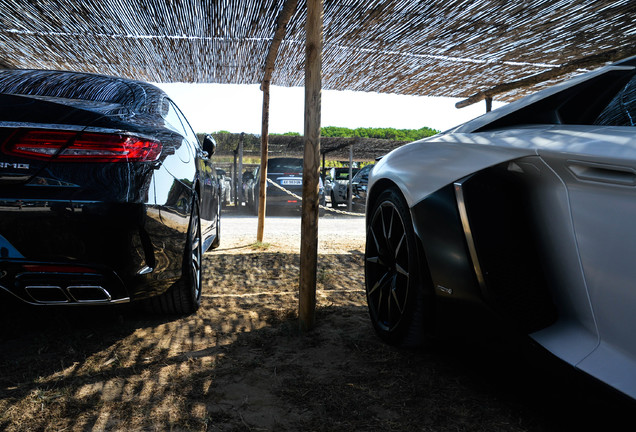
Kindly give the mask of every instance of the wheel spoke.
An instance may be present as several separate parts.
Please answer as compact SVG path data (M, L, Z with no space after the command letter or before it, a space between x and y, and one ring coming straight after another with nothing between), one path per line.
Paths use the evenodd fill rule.
M379 316L383 316L381 310L384 299L390 297L390 290L391 278L389 277L384 279L383 283L380 285L378 297L376 302L377 304L377 309ZM387 312L388 316L390 316L390 308ZM386 276L389 274L385 275Z
M406 238L406 234L404 233L400 239L400 240L394 252L394 258L397 259L399 253L403 243Z
M395 277L387 272L383 277L383 281L379 288L379 295L377 301L377 310L380 316L382 316L381 309L386 296L387 302L386 318L390 321L391 313L390 300L391 294L390 294L392 283Z
M391 243L390 241L392 234L395 211L392 209L390 214L390 218L389 227L388 233L385 234L386 241L389 248L391 247Z
M385 278L386 279L388 275L389 277L389 273L384 273L381 278L377 281L369 292L368 295L370 296L379 288L386 284ZM382 291L384 290L379 290Z
M382 225L382 230L385 241L386 239L386 229L384 217L384 206L380 206L380 218Z
M369 263L376 264L381 266L386 267L386 265L379 256L374 256L376 257L370 257L365 260Z
M398 264L396 264L396 271L401 274L408 278L409 277L409 273L402 267Z
M195 251L193 251L192 258L192 264L194 269L197 270L200 268L200 264L199 261L200 259L198 253Z
M369 228L369 232L370 231L373 238L374 243L376 248L376 252L379 253L380 249L379 243L377 237L375 233L372 224Z
M404 311L404 305L402 305L397 295L397 289L396 277L394 277L393 280L391 292L391 296L393 299L401 315Z

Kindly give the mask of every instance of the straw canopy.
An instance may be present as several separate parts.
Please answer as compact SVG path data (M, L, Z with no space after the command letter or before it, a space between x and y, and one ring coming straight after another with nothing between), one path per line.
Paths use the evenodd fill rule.
M633 0L591 1L563 0L426 0L324 0L323 88L417 95L484 98L495 95L496 99L510 101L552 80L636 54L636 4ZM285 0L62 0L56 1L0 0L0 67L74 70L115 75L155 82L177 82L259 84L263 81L266 59ZM302 87L304 79L304 53L306 2L300 0L288 24L271 79L271 85ZM496 86L521 81L525 87L509 86L489 94ZM541 73L541 80L522 81Z

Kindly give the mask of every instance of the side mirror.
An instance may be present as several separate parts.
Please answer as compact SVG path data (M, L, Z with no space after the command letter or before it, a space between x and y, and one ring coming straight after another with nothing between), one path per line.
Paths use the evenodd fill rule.
M208 153L209 156L211 156L215 153L217 145L216 142L212 136L206 134L203 140L202 147L203 147L203 151Z

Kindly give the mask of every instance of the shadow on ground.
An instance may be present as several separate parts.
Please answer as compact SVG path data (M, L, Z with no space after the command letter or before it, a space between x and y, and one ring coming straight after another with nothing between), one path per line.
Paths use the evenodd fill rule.
M0 431L66 430L375 431L522 431L627 430L635 405L549 357L526 339L503 333L492 321L476 328L474 316L465 315L451 318L461 335L446 335L417 350L401 350L383 344L375 335L368 320L361 278L362 257L353 253L320 257L317 322L315 330L305 335L298 334L296 286L298 255L279 252L230 255L205 255L209 259L205 293L201 309L194 316L161 318L145 315L130 307L111 309L46 309L21 307L3 299L0 321Z

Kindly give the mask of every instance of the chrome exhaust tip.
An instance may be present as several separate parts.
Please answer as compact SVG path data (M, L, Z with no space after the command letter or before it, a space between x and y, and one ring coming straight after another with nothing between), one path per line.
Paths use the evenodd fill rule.
M70 303L70 299L65 292L62 287L49 285L32 285L24 287L26 292L36 303L45 304L61 304Z
M50 285L29 285L24 288L27 294L30 296L34 303L51 305L70 304L94 304L109 303L113 302L112 297L108 290L98 285L77 285L65 287Z
M112 298L109 292L101 286L68 286L67 291L74 302L81 303L106 303L111 302Z

